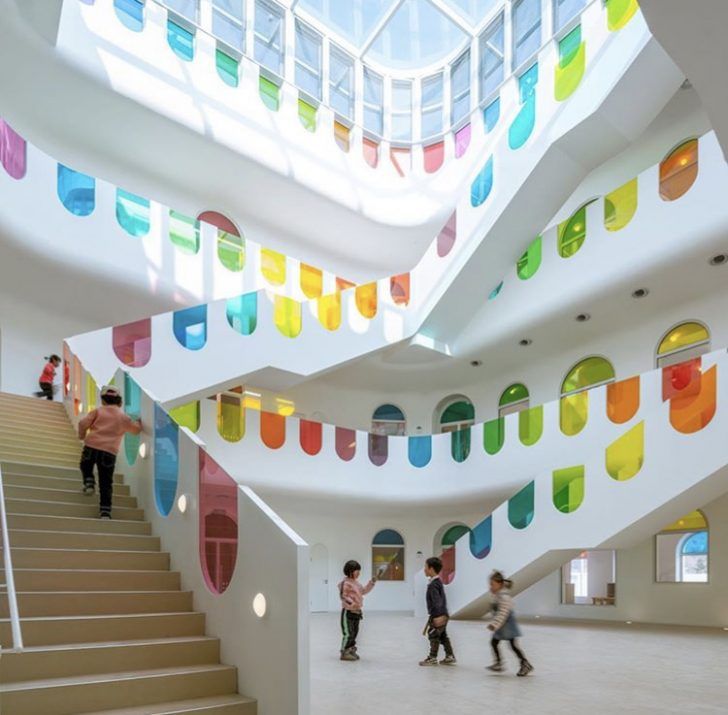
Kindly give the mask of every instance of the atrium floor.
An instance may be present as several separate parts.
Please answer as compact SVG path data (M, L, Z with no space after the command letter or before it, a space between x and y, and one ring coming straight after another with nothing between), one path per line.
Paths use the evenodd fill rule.
M490 707L504 713L612 714L726 713L728 697L725 675L728 671L728 633L718 630L595 624L525 623L521 645L536 669L528 678L515 678L516 660L507 647L503 650L508 662L508 673L492 674L483 669L490 661L489 634L482 622L452 622L448 628L460 664L454 667L421 668L416 664L426 654L427 641L421 634L423 622L408 615L369 613L363 622L359 644L360 662L341 662L338 658L339 633L338 614L313 614L311 624L312 715L411 715L434 715L446 712L461 715L481 715Z

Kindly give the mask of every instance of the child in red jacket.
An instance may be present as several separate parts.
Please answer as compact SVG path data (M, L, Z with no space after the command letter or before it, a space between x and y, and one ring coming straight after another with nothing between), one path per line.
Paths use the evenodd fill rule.
M142 428L141 422L130 418L121 409L122 399L117 389L112 386L104 386L101 391L101 406L88 413L78 424L78 436L84 443L80 465L84 485L83 490L85 494L92 495L95 489L94 466L98 472L100 503L100 518L111 518L113 478L116 458L122 438L125 433L139 434Z
M54 384L56 369L62 362L61 357L55 354L51 354L46 360L47 361L39 378L40 392L35 394L39 397L44 397L48 400L54 400Z

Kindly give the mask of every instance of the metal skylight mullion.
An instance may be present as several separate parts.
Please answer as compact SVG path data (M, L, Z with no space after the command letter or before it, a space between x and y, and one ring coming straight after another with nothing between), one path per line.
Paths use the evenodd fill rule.
M472 39L475 35L473 26L465 20L443 0L428 0L429 3L441 12L447 17Z
M358 55L362 60L364 56L371 47L385 27L400 7L404 4L404 0L397 0L386 12L372 30L362 46L359 50Z

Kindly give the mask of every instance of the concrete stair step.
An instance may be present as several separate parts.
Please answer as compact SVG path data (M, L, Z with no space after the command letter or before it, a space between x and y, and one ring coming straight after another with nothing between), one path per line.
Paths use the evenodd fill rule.
M98 711L86 715L186 715L257 715L257 702L244 696L236 695L227 695L205 698L197 698L190 700L163 703L143 706L139 708L126 708L119 710L110 710Z
M6 507L8 514L40 514L48 516L61 516L83 518L90 518L97 517L99 513L98 496L94 499L89 497L89 503L79 504L55 501L48 501L32 499L22 499L6 498ZM119 520L142 521L144 517L143 509L125 507L114 504L112 510L112 520Z
M19 425L11 429L0 427L0 439L4 443L11 440L19 443L28 444L37 444L41 442L46 445L72 448L79 447L80 443L76 434L71 430L61 432L60 430L40 430L36 428Z
M109 534L85 532L36 530L24 529L13 529L8 532L11 546L15 548L60 549L75 549L84 550L88 553L112 554L118 551L145 552L152 552L159 551L161 547L159 537L146 535L128 534Z
M151 523L143 521L136 521L64 516L53 516L49 515L17 512L8 512L8 519L9 529L64 531L110 534L124 534L151 535Z
M24 649L21 653L11 652L3 653L0 674L0 682L27 681L32 680L108 673L123 671L213 663L219 663L219 639L206 636L189 636L185 637L114 642L70 644L54 646L37 646Z
M41 455L51 456L55 455L72 456L80 455L82 448L82 443L77 439L60 439L56 436L39 436L37 432L32 436L19 434L14 431L0 430L0 450L5 451L14 449L31 452Z
M10 461L29 462L37 462L39 458L36 452L21 451L17 450L0 449L0 462ZM78 469L80 458L79 454L79 458L53 457L43 457L42 461L51 466L55 466L70 469Z
M22 623L25 618L79 616L163 613L192 611L192 592L174 591L126 591L26 592L21 590L17 592L18 608ZM9 618L7 595L0 594L0 618Z
M78 472L75 479L45 476L36 476L20 474L7 474L3 470L3 481L6 488L11 486L24 487L33 487L41 489L53 489L75 491L79 491L82 486L82 482L80 472ZM119 496L130 496L130 486L118 483L114 483L113 488L113 494L115 499Z
M95 503L98 499L98 495L86 495L81 491L82 483L80 477L73 489L20 486L5 483L5 499L26 499L87 505ZM137 509L137 502L136 497L119 495L112 500L115 506Z
M120 550L113 551L99 550L53 548L52 546L45 548L15 547L12 535L10 537L12 562L15 569L68 569L97 570L163 571L169 569L170 557L167 552Z
M35 681L7 683L0 687L4 708L15 715L35 715L52 712L56 715L74 715L91 712L109 706L136 707L168 701L222 695L235 694L237 677L235 668L223 665L203 664L199 665L146 670L140 670Z
M3 475L9 474L51 477L57 477L76 480L80 480L80 473L78 464L68 467L47 464L35 462L14 462L4 459L2 460ZM119 473L114 473L113 483L123 483L123 474Z
M4 431L22 425L26 427L34 425L46 429L56 429L66 431L73 431L73 427L67 416L64 412L60 414L46 414L31 410L14 408L4 408L0 407L0 428Z
M179 590L181 585L179 572L164 570L160 571L144 570L99 570L26 569L13 567L16 591L82 591L86 592L127 591L170 591ZM90 593L89 599L95 596Z
M147 639L204 635L205 617L203 613L195 612L173 612L169 613L81 616L43 617L22 618L22 633L25 646L53 645L117 641L130 641ZM12 636L9 619L0 619L0 647L11 648Z

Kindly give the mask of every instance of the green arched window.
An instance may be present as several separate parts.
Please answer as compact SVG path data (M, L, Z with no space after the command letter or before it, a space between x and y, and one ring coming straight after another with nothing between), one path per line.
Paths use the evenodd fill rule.
M499 403L498 417L500 417L529 408L529 392L525 385L518 383L514 383L504 390L500 398Z
M440 418L440 432L451 432L471 426L474 421L474 407L468 400L460 399L449 404L444 410Z
M611 382L615 379L615 372L611 363L605 357L593 356L582 360L572 367L563 381L560 394L564 396L584 391L593 387Z

